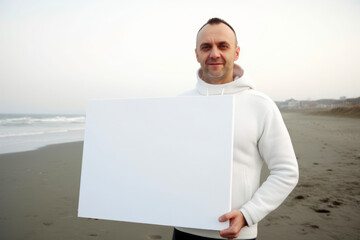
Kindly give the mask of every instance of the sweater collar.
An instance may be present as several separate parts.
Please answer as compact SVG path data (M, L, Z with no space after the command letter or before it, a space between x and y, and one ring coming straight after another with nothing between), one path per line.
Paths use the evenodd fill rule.
M203 95L220 95L233 94L244 91L245 90L251 89L255 89L255 85L254 84L249 78L242 68L238 65L234 63L234 81L228 83L222 84L210 84L206 82L199 77L199 71L201 71L201 69L200 68L197 72L197 83L196 87L200 94Z

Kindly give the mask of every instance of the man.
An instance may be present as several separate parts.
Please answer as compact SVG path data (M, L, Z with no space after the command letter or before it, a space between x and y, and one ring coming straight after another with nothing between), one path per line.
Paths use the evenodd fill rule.
M242 68L234 63L239 57L240 49L237 45L237 40L235 32L231 26L222 19L212 18L204 25L200 29L197 35L195 54L201 67L198 71L198 81L195 89L183 94L185 96L205 95L203 96L231 94L235 96L234 156L233 161L232 210L219 218L220 223L229 221L229 227L219 232L199 229L179 228L174 230L173 240L185 239L212 239L216 238L241 239L255 239L257 235L257 223L273 210L278 207L293 189L298 182L298 166L290 138L279 111L273 101L263 94L254 90L254 86ZM263 184L259 187L261 168L265 161L270 171L270 175Z

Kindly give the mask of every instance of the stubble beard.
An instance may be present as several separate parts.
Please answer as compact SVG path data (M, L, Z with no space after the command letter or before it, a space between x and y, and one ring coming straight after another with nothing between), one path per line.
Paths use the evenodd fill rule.
M202 71L202 75L201 78L205 81L213 84L218 82L224 78L226 74L225 74L226 72L224 68L219 72L221 73L214 75L216 74L211 73L211 71L207 68L209 67L205 67Z

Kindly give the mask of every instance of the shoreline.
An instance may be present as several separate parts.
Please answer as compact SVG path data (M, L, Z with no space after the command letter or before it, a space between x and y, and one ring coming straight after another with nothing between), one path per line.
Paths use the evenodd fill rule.
M343 118L311 115L300 113L290 113L284 112L283 116L291 137L298 160L300 171L300 179L298 185L281 206L260 222L258 239L291 239L295 240L306 239L356 239L360 234L360 189L359 185L360 179L358 172L360 164L360 150L358 146L360 139L360 120L353 118ZM171 239L172 227L144 224L78 218L77 214L83 141L53 144L35 150L4 154L0 154L0 189L2 196L0 200L0 239L88 239L94 237L98 239Z
M68 141L59 143L51 143L41 146L30 149L17 151L13 152L10 152L0 153L0 157L4 155L12 154L23 153L36 151L41 150L44 148L50 147L55 145L59 145L77 143L82 143L85 141L81 140L76 140L72 141Z
M360 110L360 105L355 105L353 106L333 108L310 108L292 109L280 110L282 115L290 113L296 114L300 114L318 116L328 117L339 118L360 118L360 113L359 115L358 110ZM49 147L55 145L60 145L70 143L82 143L85 141L83 140L70 140L68 141L56 143L50 143L29 149L11 152L0 153L0 156L19 153L30 152L40 150L44 148ZM344 114L344 111L339 111L341 110L336 111L336 109L344 109L342 108L356 109L347 114ZM70 117L73 114L69 114Z
M46 114L0 114L0 127L1 131L0 136L0 154L21 152L34 150L52 144L80 141L84 139L84 132L85 116L78 115Z

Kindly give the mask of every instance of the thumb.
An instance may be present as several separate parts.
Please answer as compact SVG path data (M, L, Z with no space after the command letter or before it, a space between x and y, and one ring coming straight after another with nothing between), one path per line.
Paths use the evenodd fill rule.
M220 217L219 218L220 223L221 222L225 222L229 220L232 216L231 212L230 212L228 213L227 213L223 215Z

